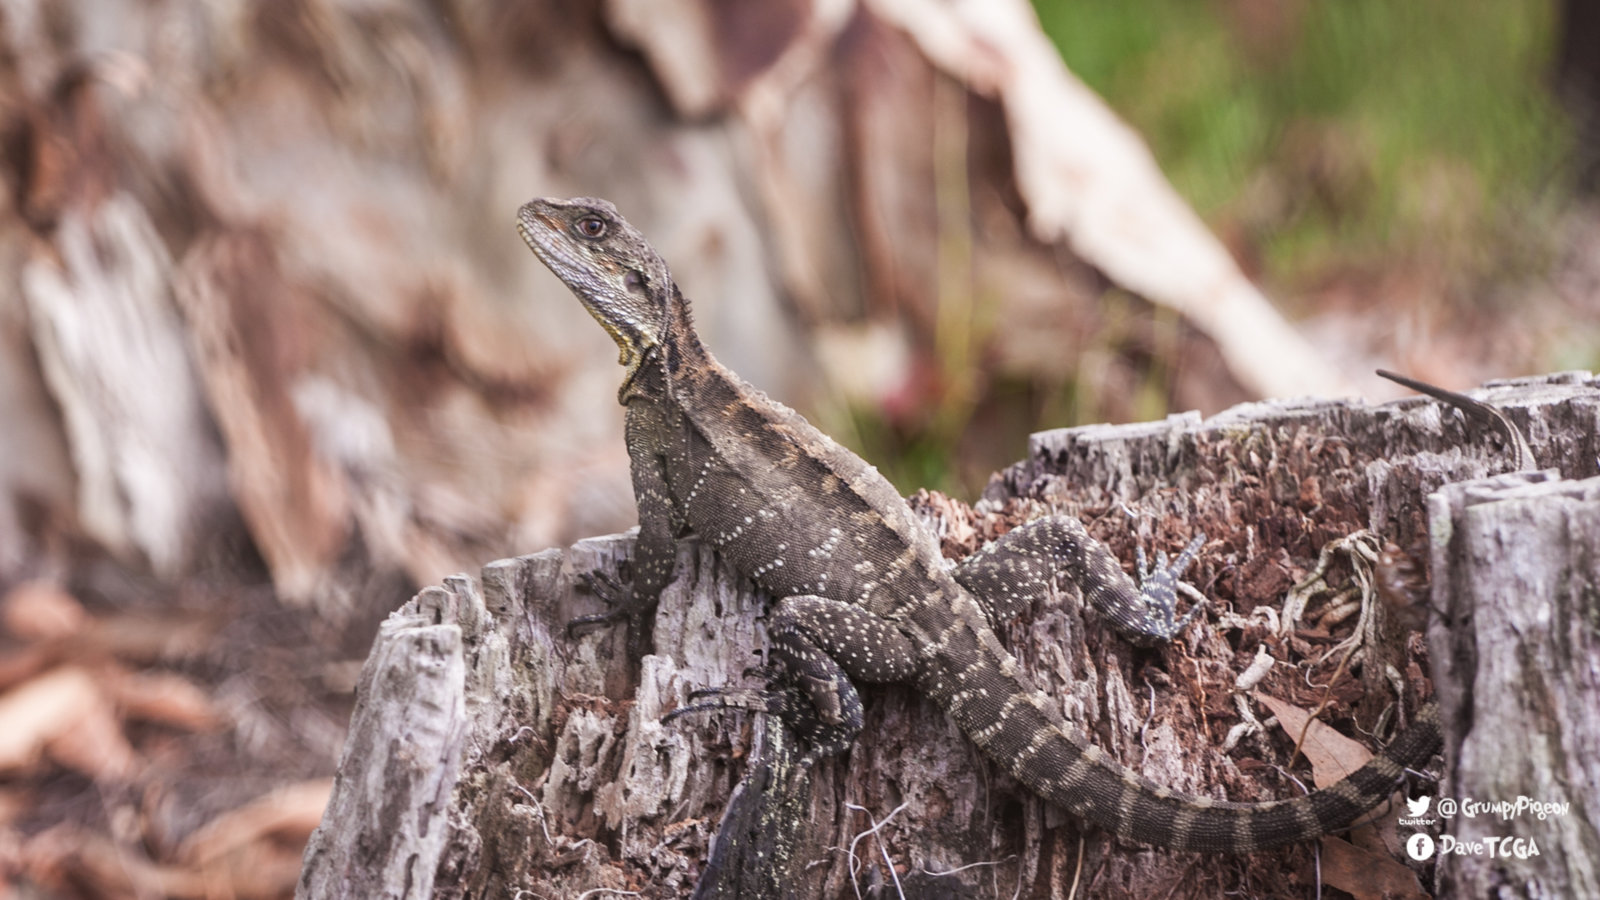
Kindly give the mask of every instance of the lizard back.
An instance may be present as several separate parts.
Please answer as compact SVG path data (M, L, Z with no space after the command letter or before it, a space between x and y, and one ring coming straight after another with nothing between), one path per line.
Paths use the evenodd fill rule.
M935 541L883 474L809 424L802 416L740 379L706 352L703 365L682 368L668 388L685 429L682 461L666 460L667 481L691 528L722 553L733 567L776 597L809 594L862 606L877 615L899 619L903 607L922 607L921 596L938 580L953 586Z

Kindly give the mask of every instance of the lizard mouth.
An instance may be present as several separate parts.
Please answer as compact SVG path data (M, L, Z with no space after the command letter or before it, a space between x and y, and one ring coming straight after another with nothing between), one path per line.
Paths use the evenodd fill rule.
M553 223L534 218L537 214L523 210L518 216L517 227L522 239L542 263L570 287L586 280L583 267L571 248L564 245L560 231ZM588 298L578 292L587 305Z
M639 354L639 349L629 337L620 330L610 316L604 314L590 290L580 289L579 285L590 280L580 260L564 242L559 225L529 207L523 207L517 217L517 228L524 241L533 252L578 298L584 307L612 338L619 348L619 363L631 367Z
M554 255L563 262L567 262L564 256L553 254L553 248L547 245L552 244L555 231L549 223L535 221L528 209L520 210L517 219L517 228L523 240L539 259L548 266L555 268Z

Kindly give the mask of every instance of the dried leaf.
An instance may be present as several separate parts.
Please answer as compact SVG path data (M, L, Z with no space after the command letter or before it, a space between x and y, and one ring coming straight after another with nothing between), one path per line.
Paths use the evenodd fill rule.
M1292 739L1299 741L1303 732L1305 736L1300 749L1313 767L1313 782L1319 788L1327 787L1359 769L1373 757L1365 747L1318 720L1311 720L1308 728L1309 713L1289 703L1259 693L1252 696L1269 708L1278 719L1281 727Z
M206 863L171 864L152 860L141 848L117 844L99 833L69 825L56 826L28 840L17 854L22 868L35 883L60 889L63 895L115 898L171 898L175 900L273 900L292 894L298 874L305 840L285 841L258 840L235 848L226 858Z
M86 642L94 653L111 655L122 661L152 663L191 659L207 652L221 623L205 617L198 617L191 613L127 614L97 618L89 631Z
M51 759L63 766L83 773L101 781L114 781L125 777L135 768L136 754L124 735L121 721L108 697L97 689L92 701L70 725L50 739L45 748Z
M82 889L91 887L93 896L113 898L129 897L206 898L228 895L208 892L208 883L203 873L158 865L143 853L114 843L101 834L64 823L27 840L20 853L22 865L31 880L45 886Z
M1349 893L1357 900L1426 900L1430 897L1422 888L1415 874L1407 867L1391 857L1366 850L1336 838L1324 837L1321 842L1322 852L1321 875L1326 884Z
M48 744L86 720L102 714L109 715L104 698L91 676L78 667L60 667L24 683L0 697L0 771L28 768L34 764Z
M59 659L57 648L48 644L35 644L24 648L18 653L0 657L0 691L6 690L31 678L55 664Z
M164 672L133 673L114 667L108 667L111 674L102 682L126 716L143 720L157 722L192 731L206 731L218 727L222 720L205 691L181 676Z
M178 850L177 858L201 864L209 864L265 836L281 835L301 846L320 821L332 789L332 779L318 779L285 786L220 816L191 835Z
M6 628L16 637L31 641L63 638L79 633L89 618L77 600L56 585L46 581L37 580L21 583L8 592L3 602L3 620Z

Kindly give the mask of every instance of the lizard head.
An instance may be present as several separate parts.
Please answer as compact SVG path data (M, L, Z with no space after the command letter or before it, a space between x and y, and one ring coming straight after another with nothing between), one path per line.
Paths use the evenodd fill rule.
M665 263L639 232L625 221L609 201L591 198L558 199L540 198L523 205L518 212L518 228L524 240L545 265L566 284L619 346L619 361L633 374L651 349L660 345L668 324L668 302L673 292L671 276Z

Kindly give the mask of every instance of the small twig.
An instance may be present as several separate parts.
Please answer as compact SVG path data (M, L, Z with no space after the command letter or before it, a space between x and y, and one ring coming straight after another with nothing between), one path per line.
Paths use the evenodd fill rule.
M1076 858L1073 878L1068 895L1068 900L1072 900L1076 897L1076 893L1078 888L1082 870L1082 865L1085 848L1085 840L1081 830L1078 836L1077 858Z
M1176 590L1183 594L1196 604L1208 603L1208 599L1201 591L1185 581L1180 580L1176 584Z
M1244 694L1233 694L1235 705L1241 721L1230 729L1221 746L1222 753L1230 753L1244 737L1263 732L1264 726L1255 715Z
M905 802L889 813L882 822L878 822L866 808L852 803L846 803L846 809L865 813L872 824L870 828L857 834L852 840L847 850L851 862L852 874L852 885L859 899L861 895L856 875L859 868L859 859L855 852L855 845L866 836L871 835L876 839L886 866L895 885L897 896L904 900L904 894L891 860L888 854L885 842L877 838L878 832L910 804Z
M1299 756L1303 744L1309 732L1310 725L1328 705L1331 700L1331 693L1332 685L1338 682L1340 676L1344 673L1359 645L1351 644L1340 661L1333 675L1329 680L1317 705L1310 713L1303 724L1298 735L1289 760L1291 764Z
M1297 737L1289 760L1291 764L1299 756L1311 724L1331 702L1332 687L1347 670L1359 649L1363 647L1372 619L1376 592L1373 569L1377 562L1380 549L1376 535L1364 529L1326 543L1319 553L1317 565L1311 574L1289 590L1284 606L1280 632L1288 635L1314 596L1332 593L1331 609L1323 614L1325 620L1338 611L1340 621L1349 614L1339 610L1342 598L1359 597L1359 618L1350 636L1325 652L1318 660L1319 665L1338 653L1343 654L1333 675L1323 687L1317 707L1310 712ZM1350 573L1355 585L1336 591L1327 583L1326 577L1335 552L1343 552L1350 560ZM1306 673L1308 685L1310 672Z
M1321 839L1312 842L1313 846L1314 874L1316 889L1315 896L1317 900L1321 900L1323 892L1323 880L1321 872Z
M1312 793L1301 780L1282 766L1274 764L1274 768L1284 777L1292 782L1298 788L1302 791L1302 795Z
M1139 732L1142 754L1148 754L1148 749L1146 742L1146 732L1155 715L1155 690L1146 677L1144 682L1148 692L1148 704L1149 710Z
M1248 616L1232 612L1221 612L1218 617L1218 630L1236 629L1243 630L1251 628L1260 620L1270 633L1277 634L1281 632L1279 613L1275 608L1264 605L1253 608Z
M1360 646L1366 638L1372 619L1377 594L1373 572L1381 548L1373 532L1361 530L1336 541L1332 545L1349 554L1351 576L1356 581L1356 585L1338 593L1336 599L1355 593L1359 596L1360 615L1350 637L1325 652L1317 662L1322 663L1347 646Z
M939 877L954 875L969 869L991 866L997 866L1016 858L1017 854L1013 854L1000 860L980 861L963 865L953 869L938 871L930 869L925 865L920 867L922 872L929 875Z
M539 821L546 842L552 846L557 846L552 838L548 829L542 805L534 795L520 784L513 780L512 785L527 798Z
M1276 660L1267 649L1266 643L1258 644L1256 656L1248 667L1235 678L1235 691L1242 693L1248 692L1258 685L1270 671Z
M1326 578L1336 552L1344 552L1352 558L1352 574L1370 590L1370 567L1377 562L1379 550L1376 535L1364 529L1327 543L1320 549L1317 563L1310 574L1287 593L1281 617L1280 634L1287 637L1293 630L1314 596L1332 591ZM1367 563L1366 568L1355 564L1356 559Z
M1162 900L1169 900L1176 892L1180 887L1188 885L1190 883L1187 876L1197 868L1197 862L1191 862L1184 872L1184 877L1174 879L1172 887L1163 896Z

